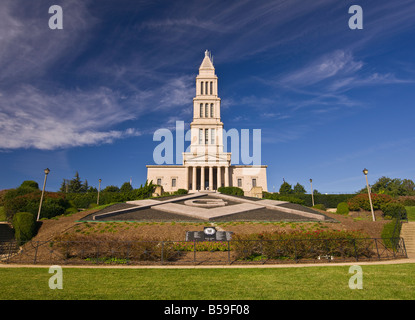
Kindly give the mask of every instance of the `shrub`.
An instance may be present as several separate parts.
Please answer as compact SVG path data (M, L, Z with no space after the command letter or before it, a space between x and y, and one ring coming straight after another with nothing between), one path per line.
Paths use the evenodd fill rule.
M176 195L183 195L188 194L188 190L184 189L179 189L173 193Z
M371 210L370 205L368 194L358 194L347 202L350 210L353 211L357 211L361 209L366 211L370 211ZM393 201L393 199L391 196L384 194L371 194L372 203L373 207L374 210L378 210L382 208L380 207L386 204Z
M173 261L181 255L175 251L174 242L166 243L162 246L160 241L156 240L144 240L139 237L130 238L126 241L121 239L116 235L104 235L65 234L55 237L51 243L51 246L59 251L65 259L80 259L88 261L104 262L119 259L126 262L131 261L159 261L162 259L166 261Z
M337 211L335 211L339 214L343 214L347 215L349 212L349 208L347 203L346 202L342 202L337 205Z
M311 207L317 209L321 210L326 211L326 206L325 208L324 204L316 204L313 206Z
M79 212L77 211L79 210L75 207L71 207L65 210L65 214L69 215L72 214Z
M355 196L355 194L315 194L313 195L315 203L323 204L327 208L336 208L340 202L346 202ZM263 192L263 198L278 200L285 201L289 201L294 203L298 203L310 207L312 206L312 199L311 194L304 194L282 195L277 193L273 193ZM286 200L282 200L281 197L289 197L290 200Z
M401 196L403 197L399 197L399 203L401 203L405 206L415 206L415 196Z
M257 234L242 235L235 234L231 243L231 249L235 252L236 260L255 260L256 258L267 259L300 259L304 258L309 259L316 259L318 256L327 255L342 257L368 256L373 254L367 247L364 241L354 241L357 239L367 238L367 235L359 231L330 231L317 230L305 232L297 231L288 233L286 232L268 232Z
M407 217L407 213L404 205L399 203L391 202L382 206L381 209L383 213L384 216L387 216L393 218L402 219L406 219Z
M38 212L40 201L41 196L41 192L37 191L20 195L21 190L17 191L13 191L12 194L14 197L7 198L5 201L5 207L6 213L9 219L12 220L13 216L16 212L29 212L36 216ZM69 202L65 198L64 194L51 192L45 192L44 199L42 204L41 217L44 218L51 218L55 216L63 214L68 207L70 207ZM14 190L21 189L19 188Z
M13 220L13 225L15 232L15 236L17 243L21 244L30 240L35 234L36 228L36 224L35 217L32 213L28 212L19 212L14 215Z
M268 199L282 201L286 201L292 203L303 205L305 204L305 201L297 197L297 195L293 196L287 195L282 195L277 193L273 193L263 192L263 197L264 199Z
M240 196L244 196L244 193L242 189L237 187L220 187L219 189L218 187L218 192L225 194Z

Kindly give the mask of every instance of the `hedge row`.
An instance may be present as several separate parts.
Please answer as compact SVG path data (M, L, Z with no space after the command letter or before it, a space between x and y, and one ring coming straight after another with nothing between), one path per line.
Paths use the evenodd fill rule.
M314 198L314 204L322 204L326 208L336 208L338 204L342 202L346 202L355 196L355 194L331 194L327 195L323 194L318 194L313 196ZM277 193L273 193L263 192L263 198L276 200L287 201L304 205L310 207L312 206L312 198L311 194L302 194L282 195Z
M129 241L120 241L116 235L84 235L80 234L64 235L55 238L50 246L56 249L67 259L97 260L101 261L112 260L122 261L126 259L138 261L161 261L159 260L171 261L179 259L185 251L204 251L208 252L217 251L233 251L235 260L252 260L258 257L268 259L288 259L317 258L318 256L329 255L336 257L370 256L374 253L368 248L367 235L357 231L319 231L312 232L270 233L243 235L235 235L233 240L229 244L225 242L205 242L197 243L194 249L194 242L174 242L144 241L138 237Z
M232 195L240 196L244 196L244 192L241 188L235 187L219 187L218 190L218 192L225 194Z

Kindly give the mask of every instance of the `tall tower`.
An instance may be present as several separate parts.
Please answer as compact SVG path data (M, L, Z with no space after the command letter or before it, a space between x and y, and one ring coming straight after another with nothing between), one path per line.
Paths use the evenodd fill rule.
M173 192L181 188L194 192L206 190L216 190L222 187L235 186L241 188L247 195L256 196L258 188L262 188L260 192L267 191L266 166L240 165L231 165L231 152L224 152L224 138L230 135L225 135L224 126L221 120L221 100L218 96L218 81L210 52L206 50L204 58L199 68L199 72L196 78L196 94L193 100L193 120L190 125L191 143L188 152L183 152L183 165L147 165L148 171L147 177L148 181L153 181L162 186L164 191Z
M190 125L191 129L191 139L190 152L183 154L183 166L196 168L190 175L196 175L198 177L193 185L199 190L212 189L216 189L222 185L229 186L229 174L228 169L230 165L231 157L231 153L223 153L223 124L220 117L220 104L221 100L218 96L218 77L216 76L210 52L206 50L204 58L199 68L199 73L196 78L196 95L193 101L193 120ZM210 177L215 174L215 178Z

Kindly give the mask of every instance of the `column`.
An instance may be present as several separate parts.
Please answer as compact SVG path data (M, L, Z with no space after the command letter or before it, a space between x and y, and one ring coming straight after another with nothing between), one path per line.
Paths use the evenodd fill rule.
M217 167L217 188L218 190L221 186L221 167Z
M209 166L209 190L213 190L213 167L211 166Z
M192 168L192 190L196 190L196 186L197 180L196 181L197 170L195 169L197 169L194 165Z
M186 170L185 175L185 189L188 190L189 190L189 171L190 167L186 166L185 169Z
M205 190L205 186L204 188L205 182L205 167L202 166L201 169L201 181L200 190Z
M229 168L230 167L226 166L225 169L224 185L225 187L229 187Z

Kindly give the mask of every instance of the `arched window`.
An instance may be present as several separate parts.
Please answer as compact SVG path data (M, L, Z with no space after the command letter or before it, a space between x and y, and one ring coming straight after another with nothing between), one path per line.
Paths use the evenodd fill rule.
M205 117L209 117L209 110L208 103L206 103L205 106Z
M206 80L205 85L205 93L207 96L208 92L208 83Z
M203 103L201 103L200 106L200 117L203 117Z
M210 93L212 96L213 92L213 82L210 82Z
M203 95L203 82L202 80L200 90L200 94Z
M210 117L213 118L214 116L214 111L213 102L210 106Z

